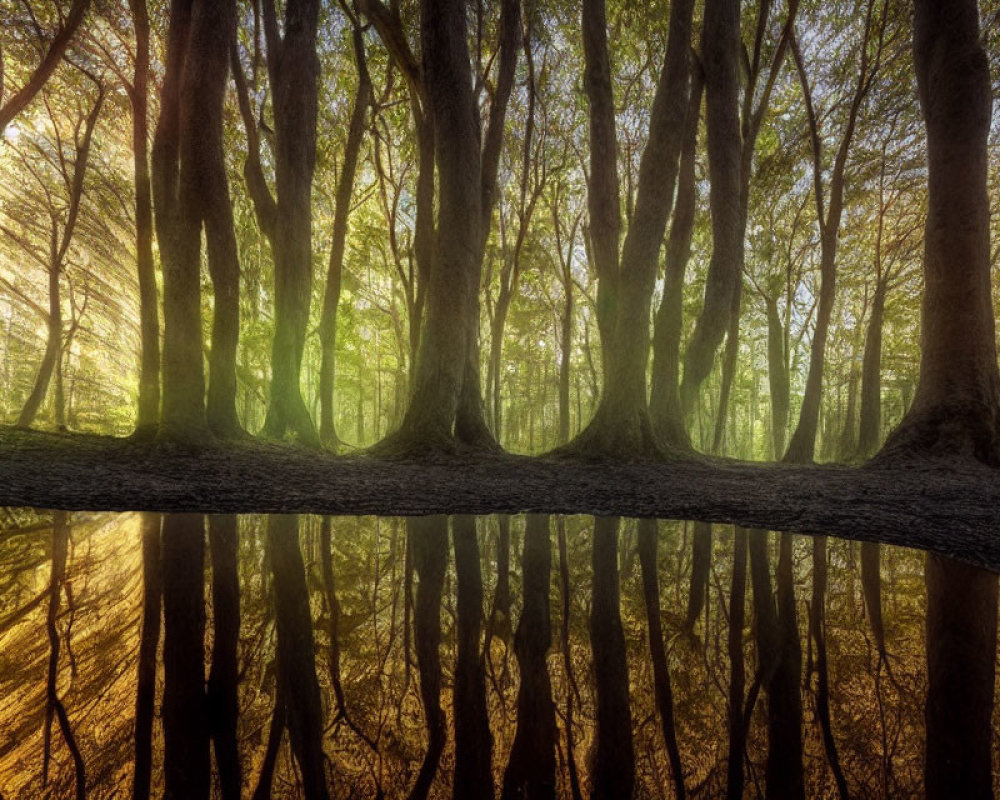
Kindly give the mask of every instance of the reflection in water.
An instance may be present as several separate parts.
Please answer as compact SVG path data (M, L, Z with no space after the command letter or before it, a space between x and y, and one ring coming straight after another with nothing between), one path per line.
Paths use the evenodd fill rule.
M460 520L449 528L446 520L288 517L164 517L162 543L155 515L44 514L11 509L0 538L0 788L2 798L101 797L157 796L168 786L176 797L362 797L449 796L457 773L468 796L480 796L484 779L513 796L526 788L561 797L588 796L599 765L598 698L591 644L593 519L582 517ZM922 795L925 691L923 555L885 547L881 553L883 657L865 608L859 544L829 539L822 654L807 631L813 607L812 539L769 537L737 535L717 527L706 581L689 598L695 525L661 522L658 528L626 520L618 531L618 562L636 797L675 797L674 763L680 763L688 796L726 796L729 742L746 736L742 775L748 797L763 794L769 723L767 665L774 653L757 654L768 634L755 623L767 605L752 596L764 577L777 588L776 565L793 578L801 652L802 746L806 797L835 797L838 790L821 724L820 675L826 661L831 728L840 769L852 797L906 797ZM731 635L734 556L746 575L745 625ZM743 651L744 709L730 714L733 647ZM645 601L654 602L658 576L661 635L650 640ZM455 726L486 742L455 746ZM629 734L618 730L608 750L620 754ZM162 570L163 637L160 630L158 568ZM499 541L510 541L510 561L499 552ZM769 577L760 571L762 553L772 566ZM661 640L667 669L656 655Z

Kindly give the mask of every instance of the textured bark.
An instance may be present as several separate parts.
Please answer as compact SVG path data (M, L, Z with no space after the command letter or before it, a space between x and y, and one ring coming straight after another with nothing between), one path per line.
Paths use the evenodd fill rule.
M619 520L615 517L595 517L594 525L592 559L593 579L593 594L590 628L597 696L596 728L593 761L591 766L592 798L596 800L630 797L634 786L635 771L628 671L624 634L620 613L620 595L618 561L618 538Z
M325 774L322 707L315 666L315 649L309 595L299 542L298 516L293 515L272 515L268 517L267 538L272 570L276 628L279 695L283 700L290 743L301 773L304 795L309 800L326 800L329 796Z
M711 370L715 354L729 326L734 293L738 290L742 260L741 163L741 132L738 101L739 85L738 57L741 50L739 19L739 3L734 0L706 0L702 45L705 79L706 110L713 248L706 279L704 302L688 343L684 361L684 374L680 389L681 406L688 415L693 409L699 388Z
M411 800L422 800L428 797L447 738L446 718L440 702L442 680L440 654L441 629L440 612L444 577L447 564L447 518L443 516L408 518L407 525L418 581L414 615L414 629L415 647L420 678L420 690L428 737L428 746L416 780L408 795Z
M129 0L135 35L135 60L132 84L129 88L132 118L137 268L141 341L139 387L136 427L138 432L154 430L158 422L160 401L160 357L158 297L153 251L153 227L148 138L148 86L150 55L150 26L146 0Z
M137 669L135 740L135 761L132 796L134 800L149 800L153 757L152 742L155 709L157 654L160 639L162 604L161 544L160 540L161 516L154 513L144 513L141 518L143 593L142 616Z
M269 402L264 427L265 436L278 439L291 432L306 445L317 445L319 439L301 394L300 375L308 323L312 288L312 214L311 193L316 154L316 132L319 65L316 48L320 0L289 0L284 9L283 25L280 32L274 0L264 0L262 5L274 115L275 199L275 225L272 241L275 275L275 329L272 347L272 372Z
M494 797L491 757L493 743L487 707L485 666L480 647L483 610L483 586L475 516L460 515L453 518L452 529L456 576L456 658L454 684L455 767L453 797L473 799Z
M212 571L213 644L207 690L208 720L213 743L221 797L225 800L239 800L241 785L241 770L237 732L239 705L238 693L239 671L238 653L240 618L240 604L238 566L238 518L234 515L211 515L209 519L209 537Z
M517 727L503 781L502 797L506 800L516 798L528 800L556 800L556 750L557 738L555 708L546 657L552 642L550 611L551 547L548 515L528 515L526 523L522 560L523 590L523 611L516 630L514 645L520 676L517 705Z
M164 614L164 646L163 650L164 680L162 711L164 738L164 800L208 800L210 793L210 743L205 691L204 656L205 613L204 590L204 563L205 537L203 516L195 514L169 514L164 517L162 535L163 598Z
M358 76L358 84L353 102L342 166L336 190L331 248L319 330L321 346L321 359L319 385L321 413L320 424L320 437L323 444L335 447L339 442L334 421L334 394L336 357L337 319L341 290L346 237L354 185L364 134L367 115L372 98L372 86L367 67L363 34L356 26L352 34L352 39Z
M773 458L778 459L785 453L785 444L789 419L790 389L786 332L774 298L765 297L768 326L768 375L771 403L771 433Z
M684 778L674 719L674 705L668 660L663 640L662 624L660 617L660 598L658 576L658 521L650 519L639 519L638 552L641 567L643 595L647 620L651 660L653 665L654 693L663 736L669 759L676 797L681 800L686 797Z

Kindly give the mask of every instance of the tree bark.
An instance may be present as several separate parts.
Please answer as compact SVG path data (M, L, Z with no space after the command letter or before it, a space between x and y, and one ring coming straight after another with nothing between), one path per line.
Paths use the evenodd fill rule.
M687 606L684 627L688 632L692 631L699 617L704 609L707 597L712 558L713 544L712 527L710 523L695 521L694 526L692 549L692 563Z
M522 557L523 593L524 606L515 636L514 647L520 674L517 707L517 727L508 764L504 774L502 796L505 800L516 798L528 800L556 800L556 729L555 708L546 657L552 642L550 610L551 548L548 515L527 515Z
M164 750L165 800L208 800L210 792L210 743L205 691L204 656L205 611L204 594L204 518L197 514L169 514L164 517L162 535L163 598L164 614L164 685L162 707Z

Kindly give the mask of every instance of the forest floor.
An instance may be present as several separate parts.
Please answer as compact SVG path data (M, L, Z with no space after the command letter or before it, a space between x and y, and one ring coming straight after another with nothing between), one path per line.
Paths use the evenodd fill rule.
M482 514L536 512L700 520L808 534L820 534L920 548L1000 571L1000 472L972 463L950 460L915 460L890 466L794 465L753 463L701 457L661 462L592 462L501 454L440 455L418 459L388 460L362 454L345 456L251 439L187 450L155 442L85 434L59 434L0 427L0 505L85 510L227 513L304 513L344 515Z

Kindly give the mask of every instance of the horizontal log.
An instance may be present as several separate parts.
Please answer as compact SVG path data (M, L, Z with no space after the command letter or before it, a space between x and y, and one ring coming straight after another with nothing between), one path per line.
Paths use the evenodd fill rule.
M602 463L501 454L440 456L388 461L364 455L342 456L285 445L247 440L194 450L95 435L45 433L0 427L0 505L96 511L139 511L225 513L306 513L340 515L508 514L530 512L697 520L914 547L1000 571L1000 474L995 470L962 460L912 460L872 466L762 464L695 457L664 462Z

